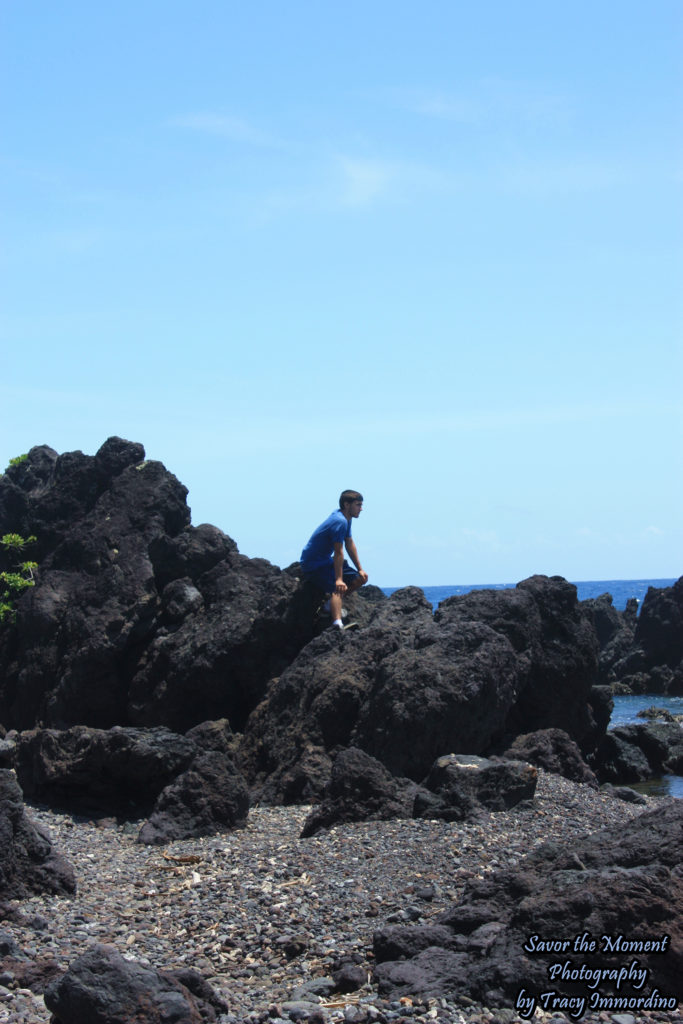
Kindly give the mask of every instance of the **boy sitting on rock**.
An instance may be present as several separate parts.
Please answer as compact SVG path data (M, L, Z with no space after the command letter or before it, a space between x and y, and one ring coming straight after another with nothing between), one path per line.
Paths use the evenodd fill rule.
M368 581L368 574L361 566L356 546L351 533L351 520L359 517L363 504L363 497L358 491L344 490L339 499L339 506L314 532L302 552L301 559L302 572L306 578L318 586L330 596L323 609L330 612L333 626L341 629L350 628L353 623L344 628L342 620L342 597L353 592ZM354 570L344 558L344 547L354 565Z

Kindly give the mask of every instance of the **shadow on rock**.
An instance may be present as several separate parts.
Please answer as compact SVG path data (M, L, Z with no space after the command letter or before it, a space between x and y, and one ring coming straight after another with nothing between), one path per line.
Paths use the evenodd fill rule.
M45 831L30 820L25 811L22 792L12 771L0 768L0 900L21 899L35 893L73 894L76 890L76 880L73 868L66 859L55 851Z

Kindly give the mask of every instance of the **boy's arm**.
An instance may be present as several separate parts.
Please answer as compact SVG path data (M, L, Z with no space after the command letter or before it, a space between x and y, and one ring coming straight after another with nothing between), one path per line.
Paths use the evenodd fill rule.
M355 543L352 537L346 538L346 550L364 582L367 582L368 576L367 572L362 568Z

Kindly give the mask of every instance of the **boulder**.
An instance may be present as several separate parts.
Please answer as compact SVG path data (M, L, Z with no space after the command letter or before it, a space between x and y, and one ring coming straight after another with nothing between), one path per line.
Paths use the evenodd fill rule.
M653 705L645 709L638 711L636 717L651 720L657 720L670 723L677 723L683 726L683 714L677 714L673 713L666 708Z
M601 782L624 783L640 781L665 774L683 774L683 730L679 722L654 721L637 723L617 727L606 734L591 759L591 765Z
M112 947L98 945L90 949L72 963L66 973L48 985L44 994L45 1005L53 1014L53 1024L131 1024L134 1020L151 1024L206 1024L215 1020L229 1008L198 972L188 968L181 971L159 971L125 959Z
M615 692L656 693L675 695L683 694L683 576L670 587L660 588L649 587L633 629L633 639L631 645L619 652L620 656L613 659L609 667L608 681L614 686Z
M645 806L647 805L647 798L635 790L627 786L615 786L610 783L603 783L600 787L601 791L606 793L615 799L621 800L627 803L639 804Z
M559 995L591 998L587 981L556 980L566 962L569 970L614 970L635 959L646 972L646 983L640 992L622 982L620 990L603 974L599 992L646 996L653 988L675 998L680 997L680 979L683 975L683 877L680 871L680 851L683 847L683 801L672 800L623 824L596 832L568 848L546 843L517 866L467 884L461 899L429 925L446 931L425 936L422 929L410 928L378 931L375 942L376 977L381 995L394 1000L406 995L424 998L463 996L494 1006L515 1006L521 989L535 996L554 988ZM549 985L549 967L559 963L554 982ZM560 943L552 953L539 944L552 941ZM583 936L585 945L574 947Z
M585 600L580 603L593 625L599 643L599 669L600 681L604 684L610 684L616 680L613 673L614 666L626 656L633 646L635 633L637 602L633 601L624 612L614 608L612 594L606 593L594 598Z
M579 606L574 586L559 578L534 577L512 590L475 592L443 602L435 614L419 588L403 588L379 603L365 628L344 633L328 630L306 646L288 668L271 683L265 699L246 722L240 756L244 772L261 799L273 803L320 800L330 776L332 756L338 747L356 746L383 764L393 776L421 781L437 758L450 752L484 755L504 748L520 732L561 726L583 750L593 749L607 725L608 715L596 692L597 643L592 624Z
M534 767L521 761L482 758L478 756L451 754L438 758L415 796L413 816L417 818L438 819L449 821L476 820L490 811L501 811L509 809L522 801L534 797L538 773Z
M194 726L185 733L185 738L192 741L199 750L208 751L217 751L233 758L238 745L240 737L233 732L227 719L221 719L216 721L207 721Z
M118 815L124 818L137 818L149 813L162 790L191 764L199 750L191 739L175 734L164 728L147 729L115 727L110 730L91 729L85 726L76 726L66 730L39 729L19 733L16 770L25 794L33 800L75 812L98 816Z
M74 870L67 860L55 851L47 834L39 825L33 823L25 812L22 793L13 771L0 768L0 900L23 899L32 894L49 893L68 895L77 891Z
M618 785L639 782L650 778L653 774L648 759L640 748L628 738L621 735L620 727L610 731L603 737L597 750L590 760L591 766L601 783L607 782Z
M301 838L310 837L319 831L344 822L372 821L411 817L416 785L408 780L394 778L385 767L369 755L353 746L340 751L332 763L330 780L325 789L322 804L311 812L304 823Z
M434 616L438 623L453 630L466 628L467 623L474 621L487 625L510 643L516 653L517 695L505 722L506 733L510 741L520 734L548 728L563 728L584 752L592 749L608 723L596 717L594 688L598 680L598 642L591 618L577 599L576 587L560 577L533 576L510 589L473 591L464 595L450 597L440 604Z
M240 754L246 775L262 799L274 803L301 801L307 793L312 802L320 799L330 776L331 753L343 746L356 746L383 763L393 775L419 780L427 773L437 754L462 746L469 752L488 742L497 725L501 727L514 696L516 678L514 653L505 639L476 623L458 633L438 629L434 621L431 606L419 588L403 588L379 605L367 628L345 632L329 629L310 643L271 686L263 704L249 717Z
M642 648L649 666L665 665L672 669L680 668L683 657L683 575L672 586L664 588L649 587L643 602L635 630L635 643Z
M188 769L162 791L148 820L143 826L138 837L138 843L161 845L172 841L210 835L245 825L249 807L249 796L246 782L230 759L218 751L206 751L197 756Z
M546 771L561 775L573 781L586 784L593 788L598 788L599 784L595 774L582 757L579 747L564 730L556 728L540 730L518 736L501 756L515 760L527 762Z
M491 760L469 755L446 755L438 759L421 785L404 778L396 778L378 761L357 748L351 747L341 751L332 762L330 782L326 786L322 803L312 811L303 826L302 839L343 822L382 820L413 817L453 821L478 819L488 812L506 810L523 800L533 798L538 772L530 765L508 760Z

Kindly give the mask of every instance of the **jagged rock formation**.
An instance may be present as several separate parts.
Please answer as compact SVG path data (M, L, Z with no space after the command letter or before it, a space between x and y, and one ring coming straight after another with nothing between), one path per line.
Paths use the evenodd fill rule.
M232 539L211 525L192 526L184 486L158 462L147 462L141 445L111 437L93 457L38 447L0 478L0 533L35 534L36 585L18 600L16 622L0 627L0 899L20 899L35 891L73 892L74 872L27 817L13 766L29 799L100 817L148 817L137 839L154 844L244 826L251 794L271 803L318 802L303 828L306 836L339 823L407 815L462 820L533 798L537 765L595 787L595 778L629 782L661 770L682 771L681 730L675 723L652 723L606 733L614 686L683 693L683 579L667 590L649 592L637 621L634 606L617 613L608 595L579 604L574 587L561 578L532 577L509 591L481 591L444 601L435 614L418 588L405 588L388 599L375 587L362 588L348 608L361 628L348 634L328 630L316 611L321 595L299 579L298 565L282 570L262 559L245 558ZM589 837L568 851L547 845L512 869L469 885L461 901L428 927L382 930L376 936L377 979L385 994L449 995L456 991L497 1006L513 999L520 981L547 986L547 958L523 953L529 935L620 934L648 939L658 931L671 937L667 955L647 959L652 981L671 990L683 967L681 847L683 812L677 801L622 827ZM99 946L92 949L57 980L53 961L31 960L0 936L0 945L16 979L41 991L58 1024L122 1020L212 1020L226 1008L197 974L151 971ZM344 992L364 982L364 973L351 961L331 984Z
M600 645L600 669L601 681L609 685L615 693L652 693L678 695L683 694L683 576L671 586L664 588L649 587L637 618L635 601L630 601L623 613L613 609L611 596L607 593L596 599L582 602L592 620Z
M570 850L547 844L528 856L517 868L501 871L482 881L468 883L462 899L427 928L394 926L381 929L375 935L376 974L381 992L396 999L405 994L435 997L460 993L494 1006L513 1005L522 985L537 995L554 987L567 995L591 995L586 981L549 984L548 965L570 961L570 967L609 970L631 959L626 949L620 954L606 950L602 936L637 942L665 941L664 950L635 952L640 967L647 971L647 985L639 992L622 984L621 993L646 995L654 988L680 999L680 979L683 975L683 876L680 870L680 852L683 847L683 801L673 801L624 825L594 833ZM563 952L540 951L537 941L528 946L531 938L568 942ZM594 949L572 950L574 938L586 934L596 942ZM602 993L615 991L607 976L600 986Z
M635 629L633 648L613 667L616 680L635 693L650 692L654 693L683 694L683 577L670 587L658 589L650 586L644 599Z
M349 747L339 753L332 764L331 777L325 789L322 802L307 817L301 834L302 838L312 836L322 829L348 822L388 820L394 818L411 818L442 819L447 821L476 820L489 811L502 811L534 796L538 771L524 762L502 759L490 760L471 755L445 755L437 760L420 786L410 780L396 778L378 761L357 748Z
M634 608L618 614L607 597L579 604L574 587L561 578L532 577L511 590L475 592L443 602L435 614L419 589L406 587L388 599L374 586L355 594L350 612L361 628L353 633L330 631L316 614L321 594L299 578L297 564L282 570L264 560L241 556L234 541L212 525L191 526L185 487L158 462L145 461L143 446L113 436L92 456L37 447L0 477L0 530L38 538L30 556L39 563L36 584L18 600L16 622L0 628L0 725L11 730L0 751L3 765L16 763L27 792L35 798L74 802L79 786L104 814L120 813L127 802L149 814L162 791L189 768L199 749L217 749L237 766L258 798L274 802L319 801L330 778L333 757L351 745L377 760L393 776L421 782L439 757L450 754L491 755L506 752L521 734L561 728L580 753L572 760L564 744L533 753L544 766L586 775L579 762L594 753L604 735L611 710L608 681L648 666L674 686L681 658L680 613L683 584L648 594L637 624ZM163 744L180 749L187 730L199 726L209 738L212 722L227 721L229 737L217 726L208 747L193 740L187 754L159 775L156 760L140 762L141 747L158 745L160 726L170 731ZM124 729L149 734L128 744L140 769L133 786L121 774ZM191 784L167 802L192 818ZM100 731L86 740L75 728ZM194 819L205 820L207 806Z
M309 644L273 684L267 696L247 722L241 756L244 771L263 799L284 803L319 799L330 774L332 754L337 747L356 746L381 762L394 775L422 781L437 757L451 753L485 754L503 746L520 731L563 727L583 749L591 750L607 725L609 695L594 686L597 676L597 641L591 625L580 609L574 586L559 578L533 577L512 590L475 592L443 602L435 615L420 589L404 588L379 605L367 628L354 633L323 635Z
M37 537L30 556L39 563L36 585L18 601L16 626L0 629L0 721L6 728L29 729L38 723L63 728L77 724L105 728L116 725L166 725L179 731L206 720L226 717L239 729L265 692L266 681L280 672L314 634L313 610L320 596L302 584L294 571L285 573L265 560L241 556L234 541L212 525L191 526L185 487L158 462L145 461L143 446L111 437L93 457L76 452L60 455L44 445L31 450L25 461L9 468L0 479L0 532Z
M497 591L479 590L443 601L435 614L436 622L459 631L472 621L484 623L507 639L515 652L519 677L518 694L505 723L505 732L510 739L522 733L549 728L563 728L583 751L592 749L597 738L606 728L611 710L608 693L596 686L598 649L595 632L582 604L577 601L576 587L560 577L534 576L518 584L516 588Z
M555 728L518 735L508 749L504 751L503 756L532 764L545 770L598 789L598 781L595 774L582 757L579 747L564 730Z
M637 782L665 774L683 775L683 730L678 723L649 722L620 726L615 728L602 737L597 749L591 758L591 763L601 780L608 782Z
M310 837L323 829L347 822L388 820L394 818L407 818L412 816L416 785L407 779L397 779L382 764L358 748L350 747L340 751L332 765L330 780L326 787L321 804L313 809L306 820L301 834L302 838Z
M596 598L588 599L582 602L582 606L588 615L594 627L600 648L599 657L599 671L600 681L606 685L612 685L616 678L613 672L614 666L625 657L633 646L637 612L637 602L632 598L624 612L614 608L612 594L606 593Z

